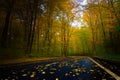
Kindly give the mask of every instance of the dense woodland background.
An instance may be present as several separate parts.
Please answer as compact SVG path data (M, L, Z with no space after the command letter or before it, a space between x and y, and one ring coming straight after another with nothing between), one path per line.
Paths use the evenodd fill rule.
M83 0L0 0L0 58L12 58L29 57L33 57L60 56L81 55L103 56L112 57L117 56L119 59L120 55L120 0L87 0L87 4L82 4ZM72 25L74 21L80 22L81 25L77 26L78 27L72 26Z

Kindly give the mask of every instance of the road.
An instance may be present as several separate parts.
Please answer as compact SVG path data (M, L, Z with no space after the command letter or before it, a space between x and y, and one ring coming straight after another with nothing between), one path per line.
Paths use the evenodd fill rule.
M114 78L105 71L102 69L92 61L88 58L62 58L64 59L56 60L56 59L54 60L40 61L36 63L33 62L28 64L28 63L17 64L11 65L5 65L1 67L0 68L0 80L117 80Z

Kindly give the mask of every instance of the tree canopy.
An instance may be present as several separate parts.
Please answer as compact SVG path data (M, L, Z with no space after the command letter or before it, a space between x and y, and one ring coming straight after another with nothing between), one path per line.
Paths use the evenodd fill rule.
M80 55L85 55L118 54L120 53L119 47L120 43L120 11L119 6L120 8L120 1L118 0L21 0L17 1L15 0L0 0L0 57L9 57L7 58L16 57L24 57L28 56L30 57L34 56L38 57L43 56L59 56Z

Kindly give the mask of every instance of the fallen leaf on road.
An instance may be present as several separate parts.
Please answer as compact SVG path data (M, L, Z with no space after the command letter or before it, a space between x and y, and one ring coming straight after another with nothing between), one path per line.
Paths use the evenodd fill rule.
M22 76L27 76L27 74L22 74Z
M77 77L79 74L80 73L76 73Z
M59 80L59 78L54 79L57 80Z
M101 79L104 80L108 80L106 79Z
M50 74L54 74L54 72L50 72Z
M31 72L33 73L29 76L32 78L35 77L35 72Z
M92 72L95 71L91 69L90 71Z
M69 76L68 72L67 74L66 72L65 76Z
M43 70L42 74L46 74L45 70L44 72Z

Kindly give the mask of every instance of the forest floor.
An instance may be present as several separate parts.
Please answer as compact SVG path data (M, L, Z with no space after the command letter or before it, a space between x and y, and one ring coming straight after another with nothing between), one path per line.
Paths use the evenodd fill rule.
M0 65L9 64L21 63L26 62L31 62L44 60L48 60L62 58L60 57L44 57L36 58L33 57L29 58L24 58L12 59L4 59L0 60Z

